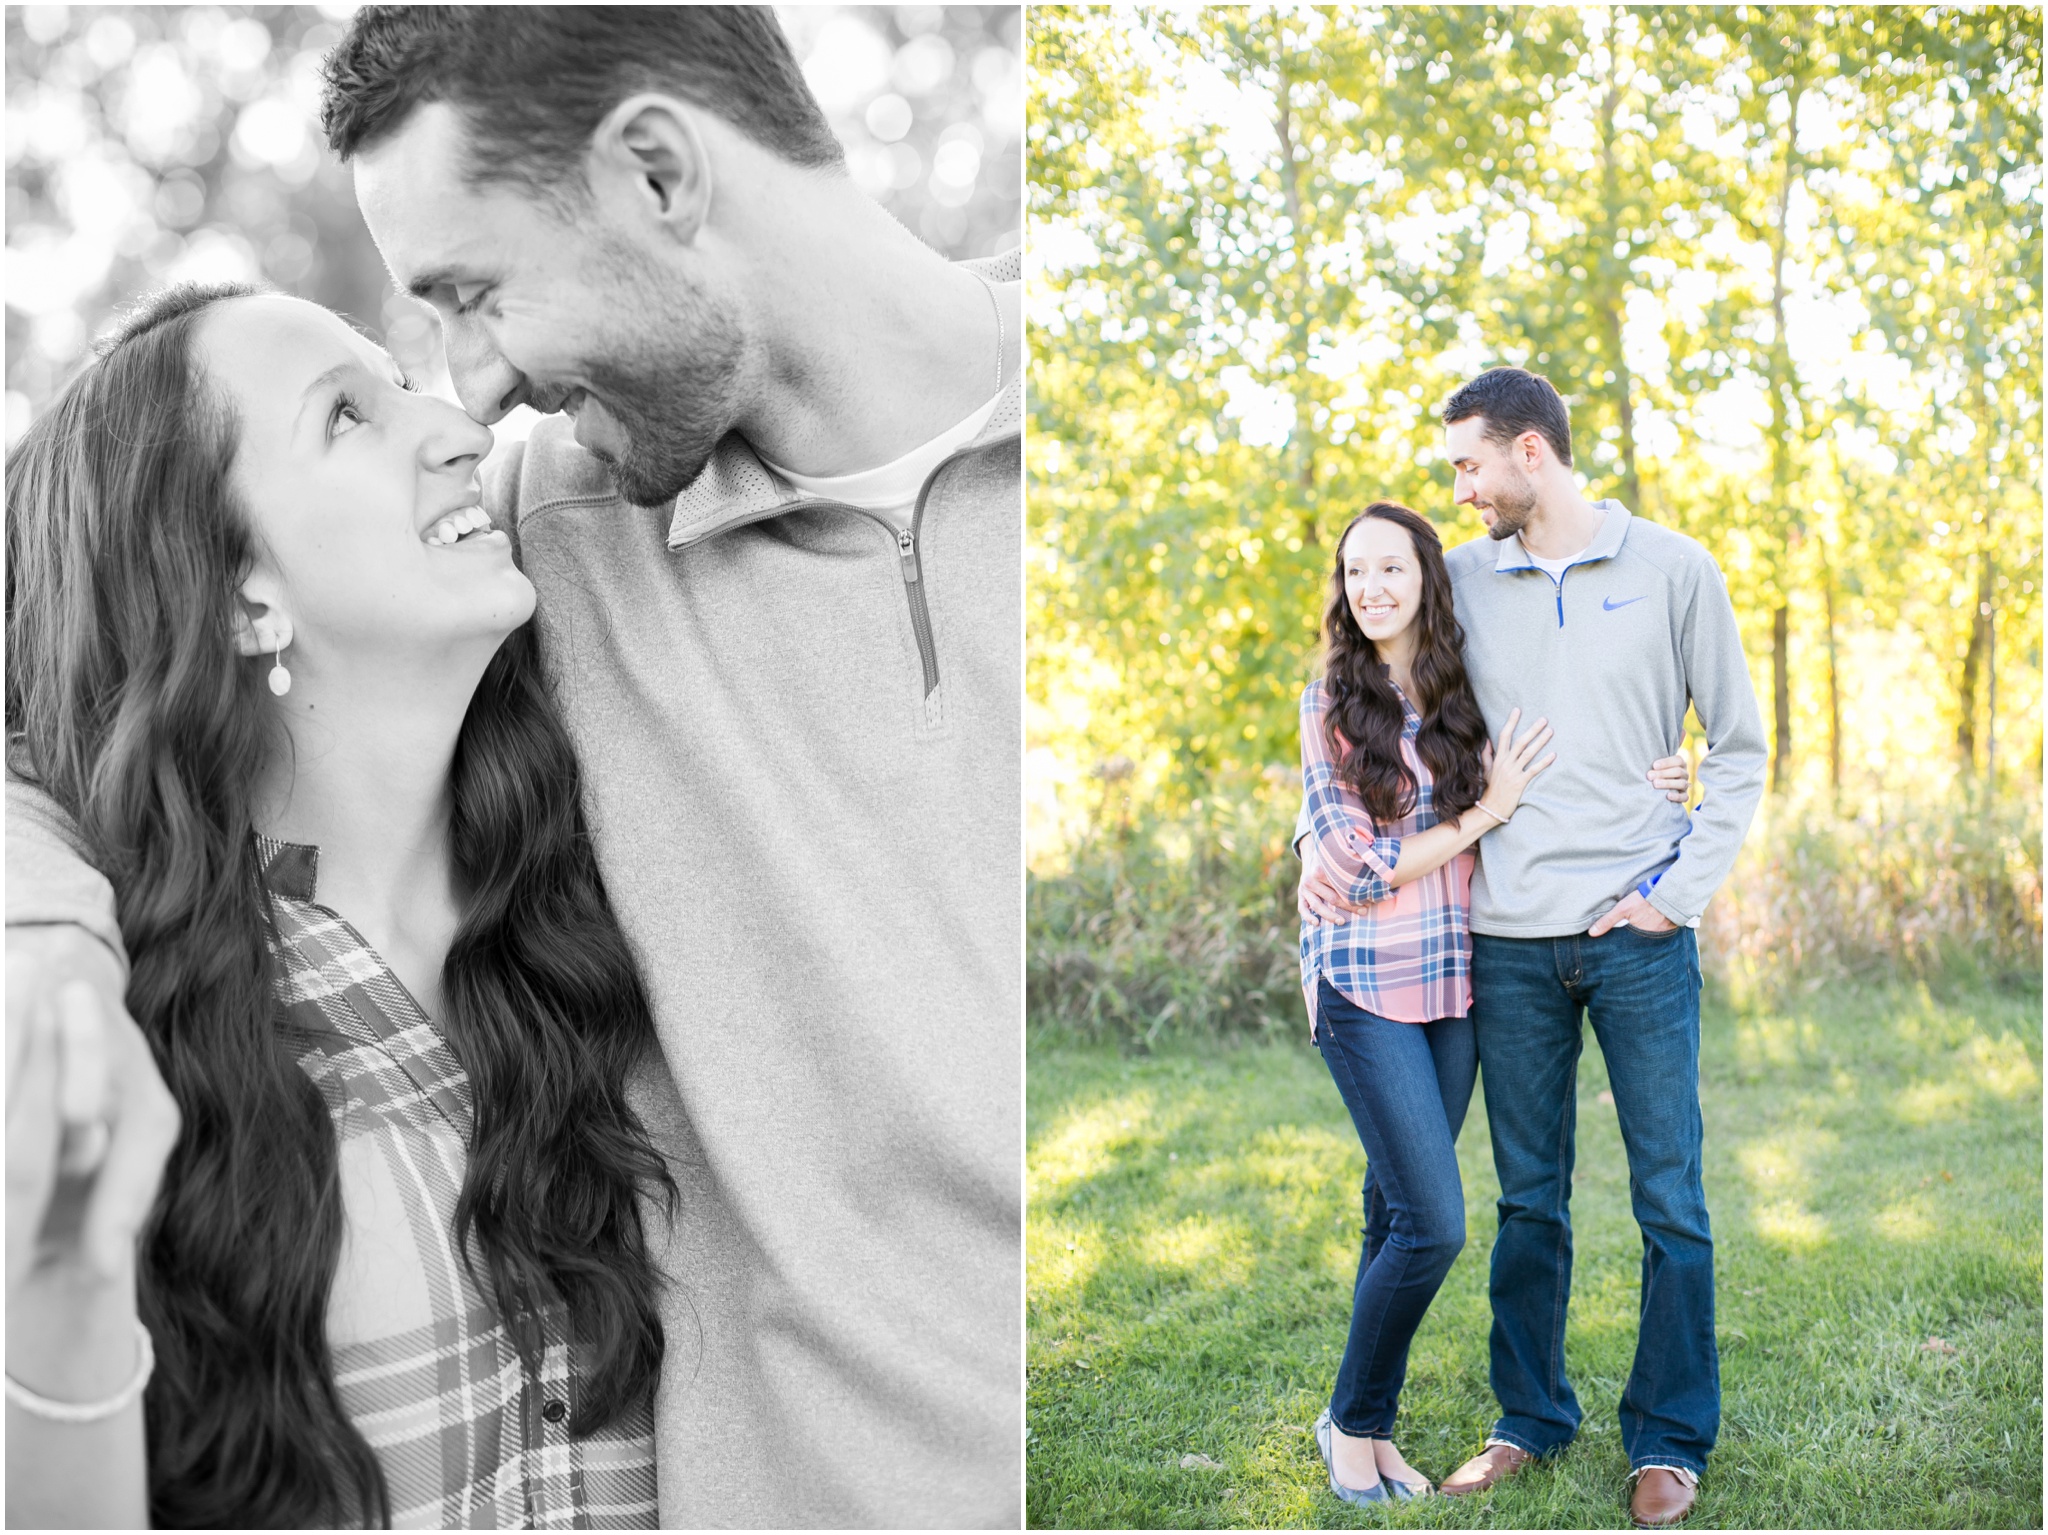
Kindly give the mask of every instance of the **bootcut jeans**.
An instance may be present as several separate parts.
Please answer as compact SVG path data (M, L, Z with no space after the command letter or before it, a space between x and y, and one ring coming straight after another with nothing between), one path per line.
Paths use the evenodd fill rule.
M1472 1025L1467 1017L1418 1024L1385 1019L1360 1008L1319 977L1317 1043L1368 1156L1362 1199L1366 1220L1347 1340L1330 1402L1330 1418L1347 1436L1391 1438L1411 1340L1466 1238L1464 1199L1454 1145L1471 1097L1476 1067Z
M1523 939L1473 935L1473 1012L1495 1166L1501 1190L1491 1268L1491 1382L1502 1411L1492 1436L1538 1456L1556 1453L1572 1440L1583 1415L1565 1372L1564 1345L1573 1253L1569 1203L1574 1156L1577 1069L1587 1015L1604 1057L1629 1168L1631 1202L1643 1239L1638 1337L1633 1366L1618 1403L1622 1442L1633 1468L1673 1464L1701 1474L1717 1437L1720 1399L1714 1324L1713 1247L1702 1183L1702 1126L1698 1095L1700 973L1695 935L1686 927L1659 934L1621 926L1602 936Z

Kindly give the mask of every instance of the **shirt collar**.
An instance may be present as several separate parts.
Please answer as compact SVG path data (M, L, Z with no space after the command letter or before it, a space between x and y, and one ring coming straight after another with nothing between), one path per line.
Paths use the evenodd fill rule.
M256 840L261 880L267 890L276 897L310 903L315 900L319 851L316 846L286 842L258 834Z
M1607 497L1592 504L1604 514L1603 523L1589 546L1572 561L1573 565L1614 557L1622 546L1632 514L1618 501ZM1518 532L1500 541L1495 566L1496 573L1536 568Z

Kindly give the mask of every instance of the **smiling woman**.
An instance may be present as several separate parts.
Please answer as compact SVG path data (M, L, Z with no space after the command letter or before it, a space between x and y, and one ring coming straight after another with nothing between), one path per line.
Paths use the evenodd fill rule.
M121 1525L532 1522L646 1523L654 1513L650 1394L664 1348L637 1196L667 1178L624 1094L625 1075L652 1043L649 1006L600 884L578 802L578 766L538 673L531 589L502 534L479 532L475 471L490 435L452 405L414 394L390 357L317 305L231 288L182 288L141 309L7 459L7 714L19 732L11 765L64 809L113 890L132 973L126 996L170 1093L103 1106L89 1077L118 1045L118 1020L36 1024L22 1065L34 1097L113 1130L59 1183L60 1125L9 1114L9 1215L7 1508L13 1523ZM139 1219L160 1176L163 1190L141 1247L79 1242L78 1201L88 1230Z
M483 515L478 468L491 446L490 433L452 404L420 395L390 356L325 309L294 299L258 294L221 305L197 327L198 358L241 430L234 485L250 519L257 555L237 589L252 641L265 653L292 649L297 708L325 703L324 728L333 729L346 700L372 700L381 709L390 690L462 689L454 714L505 635L531 617L535 597L502 532L470 528Z

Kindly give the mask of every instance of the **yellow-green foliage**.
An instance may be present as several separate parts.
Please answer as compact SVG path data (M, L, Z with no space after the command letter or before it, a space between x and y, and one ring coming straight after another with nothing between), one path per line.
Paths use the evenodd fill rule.
M1954 772L1981 777L1994 725L2006 784L2037 778L2040 759L2040 25L2018 9L1583 7L1209 8L1037 7L1030 12L1029 782L1035 859L1077 831L1098 791L1089 770L1116 765L1137 802L1177 816L1224 777L1292 770L1296 690L1310 669L1334 534L1366 500L1392 496L1429 514L1450 542L1480 533L1477 517L1452 505L1435 412L1459 381L1501 362L1542 370L1568 397L1585 488L1702 540L1726 574L1768 721L1773 712L1775 615L1784 613L1788 786L1828 782L1831 740L1848 794L1905 788L1932 799Z

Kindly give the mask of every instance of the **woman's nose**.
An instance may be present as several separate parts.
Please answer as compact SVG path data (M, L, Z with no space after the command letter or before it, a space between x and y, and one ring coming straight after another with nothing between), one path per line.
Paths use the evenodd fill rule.
M473 418L463 409L444 400L430 400L428 404L432 412L431 424L422 443L422 453L429 466L435 468L472 468L491 452L495 440L489 428Z

